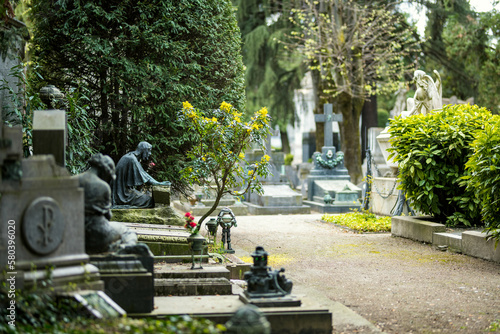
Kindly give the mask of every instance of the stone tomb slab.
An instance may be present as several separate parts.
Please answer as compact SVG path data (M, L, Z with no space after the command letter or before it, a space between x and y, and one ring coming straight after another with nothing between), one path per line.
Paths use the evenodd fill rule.
M310 213L310 208L303 204L301 194L294 191L287 185L264 185L263 188L264 193L261 195L254 193L250 194L249 198L249 202L245 203L248 207L250 213L256 215L279 214L299 214Z
M312 184L314 194L313 201L304 201L304 204L311 206L313 210L323 213L343 213L352 211L361 207L360 197L361 199L361 189L349 181L347 180L315 180ZM324 196L328 194L335 201L331 204L326 204L324 201Z
M225 296L194 296L156 297L155 300L156 309L152 312L150 316L157 317L162 317L173 315L187 314L196 317L201 317L223 324L228 321L237 310L244 305L238 295L229 295ZM301 333L331 334L333 330L332 319L332 314L327 308L304 302L300 307L269 307L260 309L271 324L272 333L288 333L286 334Z

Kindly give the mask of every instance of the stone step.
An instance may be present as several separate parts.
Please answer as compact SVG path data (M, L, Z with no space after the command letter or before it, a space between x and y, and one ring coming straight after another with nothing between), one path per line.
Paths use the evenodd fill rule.
M221 278L230 279L230 272L227 268L218 266L207 266L202 269L191 270L184 266L161 265L155 267L155 279L167 279L188 278L192 279L201 278Z
M209 295L232 295L232 286L230 282L227 278L219 277L214 278L181 278L159 279L155 279L155 296L186 296Z

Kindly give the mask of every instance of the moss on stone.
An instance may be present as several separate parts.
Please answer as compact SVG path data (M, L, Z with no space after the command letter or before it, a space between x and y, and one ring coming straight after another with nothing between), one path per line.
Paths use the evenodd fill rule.
M184 226L184 219L172 208L168 206L164 207L149 209L112 209L112 220L116 221L125 222L139 223L146 224L158 224L169 225Z

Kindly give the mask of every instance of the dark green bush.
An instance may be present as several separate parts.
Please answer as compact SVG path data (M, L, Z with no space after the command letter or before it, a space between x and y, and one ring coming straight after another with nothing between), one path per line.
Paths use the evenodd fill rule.
M244 71L241 53L241 36L230 0L155 0L148 1L114 0L50 1L34 0L32 4L31 18L34 24L33 41L36 59L41 66L41 73L46 81L63 90L80 87L87 90L86 94L90 115L97 123L92 130L95 135L92 147L118 161L123 154L135 149L138 143L145 140L153 145L152 159L157 166L151 175L160 180L171 180L175 189L184 189L186 185L177 175L184 166L185 152L189 150L194 139L176 120L177 111L182 108L182 102L188 101L203 110L216 109L223 100L242 111L245 104Z
M468 188L461 182L461 178L468 175L470 171L465 170L465 165L473 152L471 145L475 137L476 132L492 119L492 114L487 109L468 105L448 105L440 112L431 113L425 116L417 115L405 118L397 117L391 121L389 131L393 139L391 139L392 146L389 150L399 164L399 179L401 183L400 187L406 194L414 209L422 213L433 216L448 226L464 225L469 226L481 225L480 202L476 197L474 189Z
M484 130L479 132L472 144L473 154L469 159L466 165L467 176L464 176L461 185L466 185L468 191L474 192L479 199L481 204L481 213L486 227L493 239L500 240L500 165L500 116L493 116L492 120L484 124Z

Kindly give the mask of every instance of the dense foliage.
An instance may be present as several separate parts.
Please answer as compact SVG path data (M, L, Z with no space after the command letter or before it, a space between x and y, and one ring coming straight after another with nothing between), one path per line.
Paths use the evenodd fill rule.
M462 177L470 175L471 171L465 168L466 163L473 153L471 145L478 130L491 121L491 112L478 106L462 105L447 105L442 110L425 115L417 115L405 118L397 117L390 122L389 132L392 137L391 142L392 146L389 150L395 162L399 163L399 179L401 183L400 188L404 191L412 206L416 211L433 216L448 226L463 225L469 226L480 225L481 221L481 211L480 202L475 193L474 189L467 187L461 182Z
M474 192L480 202L481 208L481 214L486 227L490 232L490 236L500 241L500 177L500 118L496 115L494 119L484 124L484 129L478 133L476 138L472 144L473 154L467 162L466 165L467 176L463 177L464 181L460 185L466 185L468 191Z
M302 56L299 52L291 53L285 46L284 42L289 41L291 32L300 30L289 19L293 7L299 2L293 1L259 0L233 0L233 4L237 7L237 17L242 36L243 48L242 46L243 61L246 67L245 78L246 83L247 105L247 110L257 110L265 106L269 108L274 124L278 124L284 130L289 123L293 123L295 106L294 101L294 90L300 88L300 82L303 77L306 67L303 62Z
M38 72L38 67L34 66L29 70L27 70L27 65L23 63L12 68L10 75L16 79L16 89L8 85L8 81L4 79L0 81L0 91L5 90L11 103L3 108L9 120L3 120L12 126L21 126L23 134L23 151L25 158L32 154L32 131L33 111L52 108L44 105L39 96L39 92L35 90L39 82L44 80ZM86 95L82 93L81 88L77 89L72 88L70 91L66 91L63 105L58 106L66 111L67 118L68 144L66 148L66 168L73 174L77 174L85 171L88 167L87 163L91 156L96 152L92 145L94 141L93 131L95 127L95 121L89 117L88 107L87 103L88 99Z
M104 319L93 319L84 317L77 303L57 298L43 290L30 290L16 293L16 311L15 326L11 326L5 321L0 322L0 332L9 334L26 333L42 333L62 334L71 333L75 334L98 333L119 333L132 334L137 333L180 334L203 333L219 333L224 332L224 326L215 324L207 319L194 319L188 316L173 316L162 319L147 318L143 319L118 318ZM0 289L0 300L4 306L10 301L4 285ZM6 307L2 307L0 313L1 319L7 319L8 311Z
M224 193L242 197L248 190L262 193L262 187L258 177L266 177L269 173L269 155L264 155L260 162L248 166L245 156L245 151L253 145L265 152L265 141L270 133L269 128L270 118L266 107L256 112L247 123L241 119L242 114L230 104L223 102L218 109L206 111L196 109L188 102L183 102L183 108L179 114L179 119L187 125L188 131L196 135L197 141L187 155L189 161L187 166L182 172L182 177L192 184L196 184L205 188L208 192L211 187L215 192L216 196L213 206L200 218L198 228L199 229L204 219L210 215L217 207Z
M183 167L184 152L191 146L190 137L175 118L182 101L188 100L204 109L215 109L222 99L241 109L244 105L244 71L240 51L241 38L230 0L157 0L144 2L115 0L109 1L92 0L76 1L54 0L50 1L33 0L32 12L35 53L42 68L42 74L47 82L66 90L79 87L88 90L88 103L92 117L98 122L94 128L97 139L93 146L100 151L109 155L116 161L126 152L135 149L138 143L145 140L153 144L153 158L159 173L155 178L171 180L175 188L183 188L177 175Z

